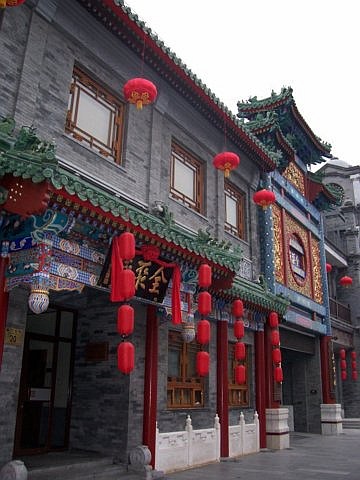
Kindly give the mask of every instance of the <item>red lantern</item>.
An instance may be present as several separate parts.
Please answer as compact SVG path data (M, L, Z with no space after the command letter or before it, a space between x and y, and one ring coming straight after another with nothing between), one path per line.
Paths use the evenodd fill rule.
M207 263L206 265L205 263L200 265L198 272L198 281L199 287L203 288L207 288L211 285L212 281L212 272L211 268Z
M358 377L358 372L355 370L353 370L352 373L352 380L356 381Z
M246 383L246 369L244 365L236 365L235 370L235 383L240 385Z
M280 338L279 331L277 330L272 330L271 333L271 344L274 346L278 346L280 342Z
M262 189L262 190L255 192L253 196L253 200L257 205L262 207L264 210L269 206L274 203L276 198L274 192L270 191L271 190Z
M274 377L276 382L279 383L283 381L283 374L282 367L280 366L276 366L274 370Z
M224 171L224 175L226 178L230 176L230 171L234 169L239 165L240 161L240 159L238 155L232 152L223 152L221 153L216 155L213 160L213 164L215 168Z
M274 348L272 351L272 359L274 363L280 363L281 361L281 352L279 348Z
M212 309L212 299L210 293L206 291L203 291L199 293L198 298L198 310L200 314L205 316L210 314L210 313Z
M132 343L126 341L119 344L117 349L118 365L118 370L125 374L129 374L134 368L135 358L135 349Z
M235 345L235 351L234 349L235 356L235 360L245 360L246 356L246 348L245 344L241 342L237 342Z
M125 269L120 272L119 273L119 295L125 299L129 299L135 295L135 275L133 271L129 269Z
M144 78L132 78L125 84L123 89L124 95L127 101L132 104L136 104L137 109L142 109L143 105L147 105L153 103L157 96L157 89L155 85L150 81Z
M198 322L197 329L197 339L198 343L203 344L208 344L210 340L210 324L208 320L203 319Z
M346 370L342 370L341 373L341 378L343 381L347 379L347 374Z
M238 320L234 322L234 336L238 339L240 339L244 337L244 323L242 320Z
M352 285L353 281L351 277L347 276L343 276L339 281L340 285L344 287L348 287Z
M134 258L135 254L135 238L133 234L129 232L123 232L119 237L119 252L122 259L128 261Z
M271 328L277 328L279 323L278 318L278 314L275 312L271 312L269 315L269 324Z
M243 315L244 310L243 303L240 299L237 299L233 301L232 306L232 315L235 317L242 317Z
M356 360L357 356L356 352L354 351L352 351L351 354L351 358L352 360Z
M15 7L20 5L24 3L26 1L24 0L0 0L0 8L4 8L5 6L10 7Z
M345 348L344 350L343 348L339 350L339 353L340 359L344 360L346 357L346 353Z
M199 351L198 353L197 351L196 362L196 370L199 376L205 376L209 373L210 359L208 352L203 351Z
M351 366L352 370L356 370L357 368L357 362L353 360L351 363Z
M123 304L118 308L117 323L117 330L119 334L125 336L129 335L133 332L134 328L134 311L133 307L127 304Z
M7 191L7 196L6 201L2 204L1 208L7 212L19 215L21 217L26 217L33 215L42 214L47 209L50 197L51 188L48 182L44 181L39 183L35 183L30 179L24 179L20 177L15 177L6 175L2 180L2 185Z
M332 265L328 263L326 263L326 272L329 273L332 271Z
M346 360L341 360L340 362L340 366L342 370L346 370L347 367Z

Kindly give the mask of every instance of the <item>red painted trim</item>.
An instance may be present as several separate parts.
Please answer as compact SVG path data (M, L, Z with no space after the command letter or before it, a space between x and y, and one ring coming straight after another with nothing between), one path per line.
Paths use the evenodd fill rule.
M256 394L256 409L259 417L260 439L260 448L266 448L266 398L265 359L265 344L264 331L255 331L255 372Z
M0 371L1 369L4 346L5 331L7 318L9 293L5 291L5 274L8 262L8 257L0 257Z
M321 368L322 389L323 399L323 404L335 404L335 399L331 397L330 387L330 383L329 360L329 343L332 341L330 336L321 336L320 339L320 346Z
M152 305L148 305L147 310L146 337L145 366L144 393L143 437L143 444L148 446L151 453L151 465L155 469L156 432L157 403L158 365L158 320L156 314L156 307Z
M217 410L220 420L221 427L220 450L220 457L229 457L229 415L228 396L229 396L228 383L228 321L218 321L217 322Z

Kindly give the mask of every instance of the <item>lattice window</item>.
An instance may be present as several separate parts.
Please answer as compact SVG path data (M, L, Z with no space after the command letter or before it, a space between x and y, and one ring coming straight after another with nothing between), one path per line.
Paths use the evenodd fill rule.
M230 183L226 182L224 187L225 195L225 230L237 236L242 239L245 239L245 220L244 222L245 195L238 190L233 186Z

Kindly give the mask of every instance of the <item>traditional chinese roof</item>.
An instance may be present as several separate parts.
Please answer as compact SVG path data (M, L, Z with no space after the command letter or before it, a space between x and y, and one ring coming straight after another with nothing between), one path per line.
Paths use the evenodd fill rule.
M316 173L308 172L308 196L310 201L320 210L327 210L331 209L333 205L339 206L342 204L344 196L344 192L343 188L339 185L331 183L329 184L323 184L323 180L324 174L317 172Z
M227 137L249 156L262 169L266 171L275 170L277 163L277 157L249 131L224 104L187 66L139 17L120 1L112 0L77 0L110 31L124 43L154 71L184 98L217 128L226 132ZM144 40L147 46L144 52Z
M275 142L275 133L277 141L281 143L283 148L286 153L291 154L291 149L307 164L313 164L320 163L324 161L323 157L332 158L331 152L331 145L321 141L321 139L315 135L298 110L293 95L293 91L291 87L281 89L280 95L273 92L270 97L260 100L256 97L252 97L247 101L238 102L238 117L242 119L248 119L246 126L266 144L267 148L277 150ZM272 138L267 134L272 132Z

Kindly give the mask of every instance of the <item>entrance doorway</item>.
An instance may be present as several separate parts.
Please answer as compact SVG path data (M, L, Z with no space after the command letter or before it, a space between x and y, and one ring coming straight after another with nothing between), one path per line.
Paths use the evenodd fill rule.
M30 454L37 454L57 450L66 450L68 446L71 400L71 391L76 321L76 313L68 310L50 308L47 312L39 315L29 314L27 320L19 396L14 451L15 456Z

